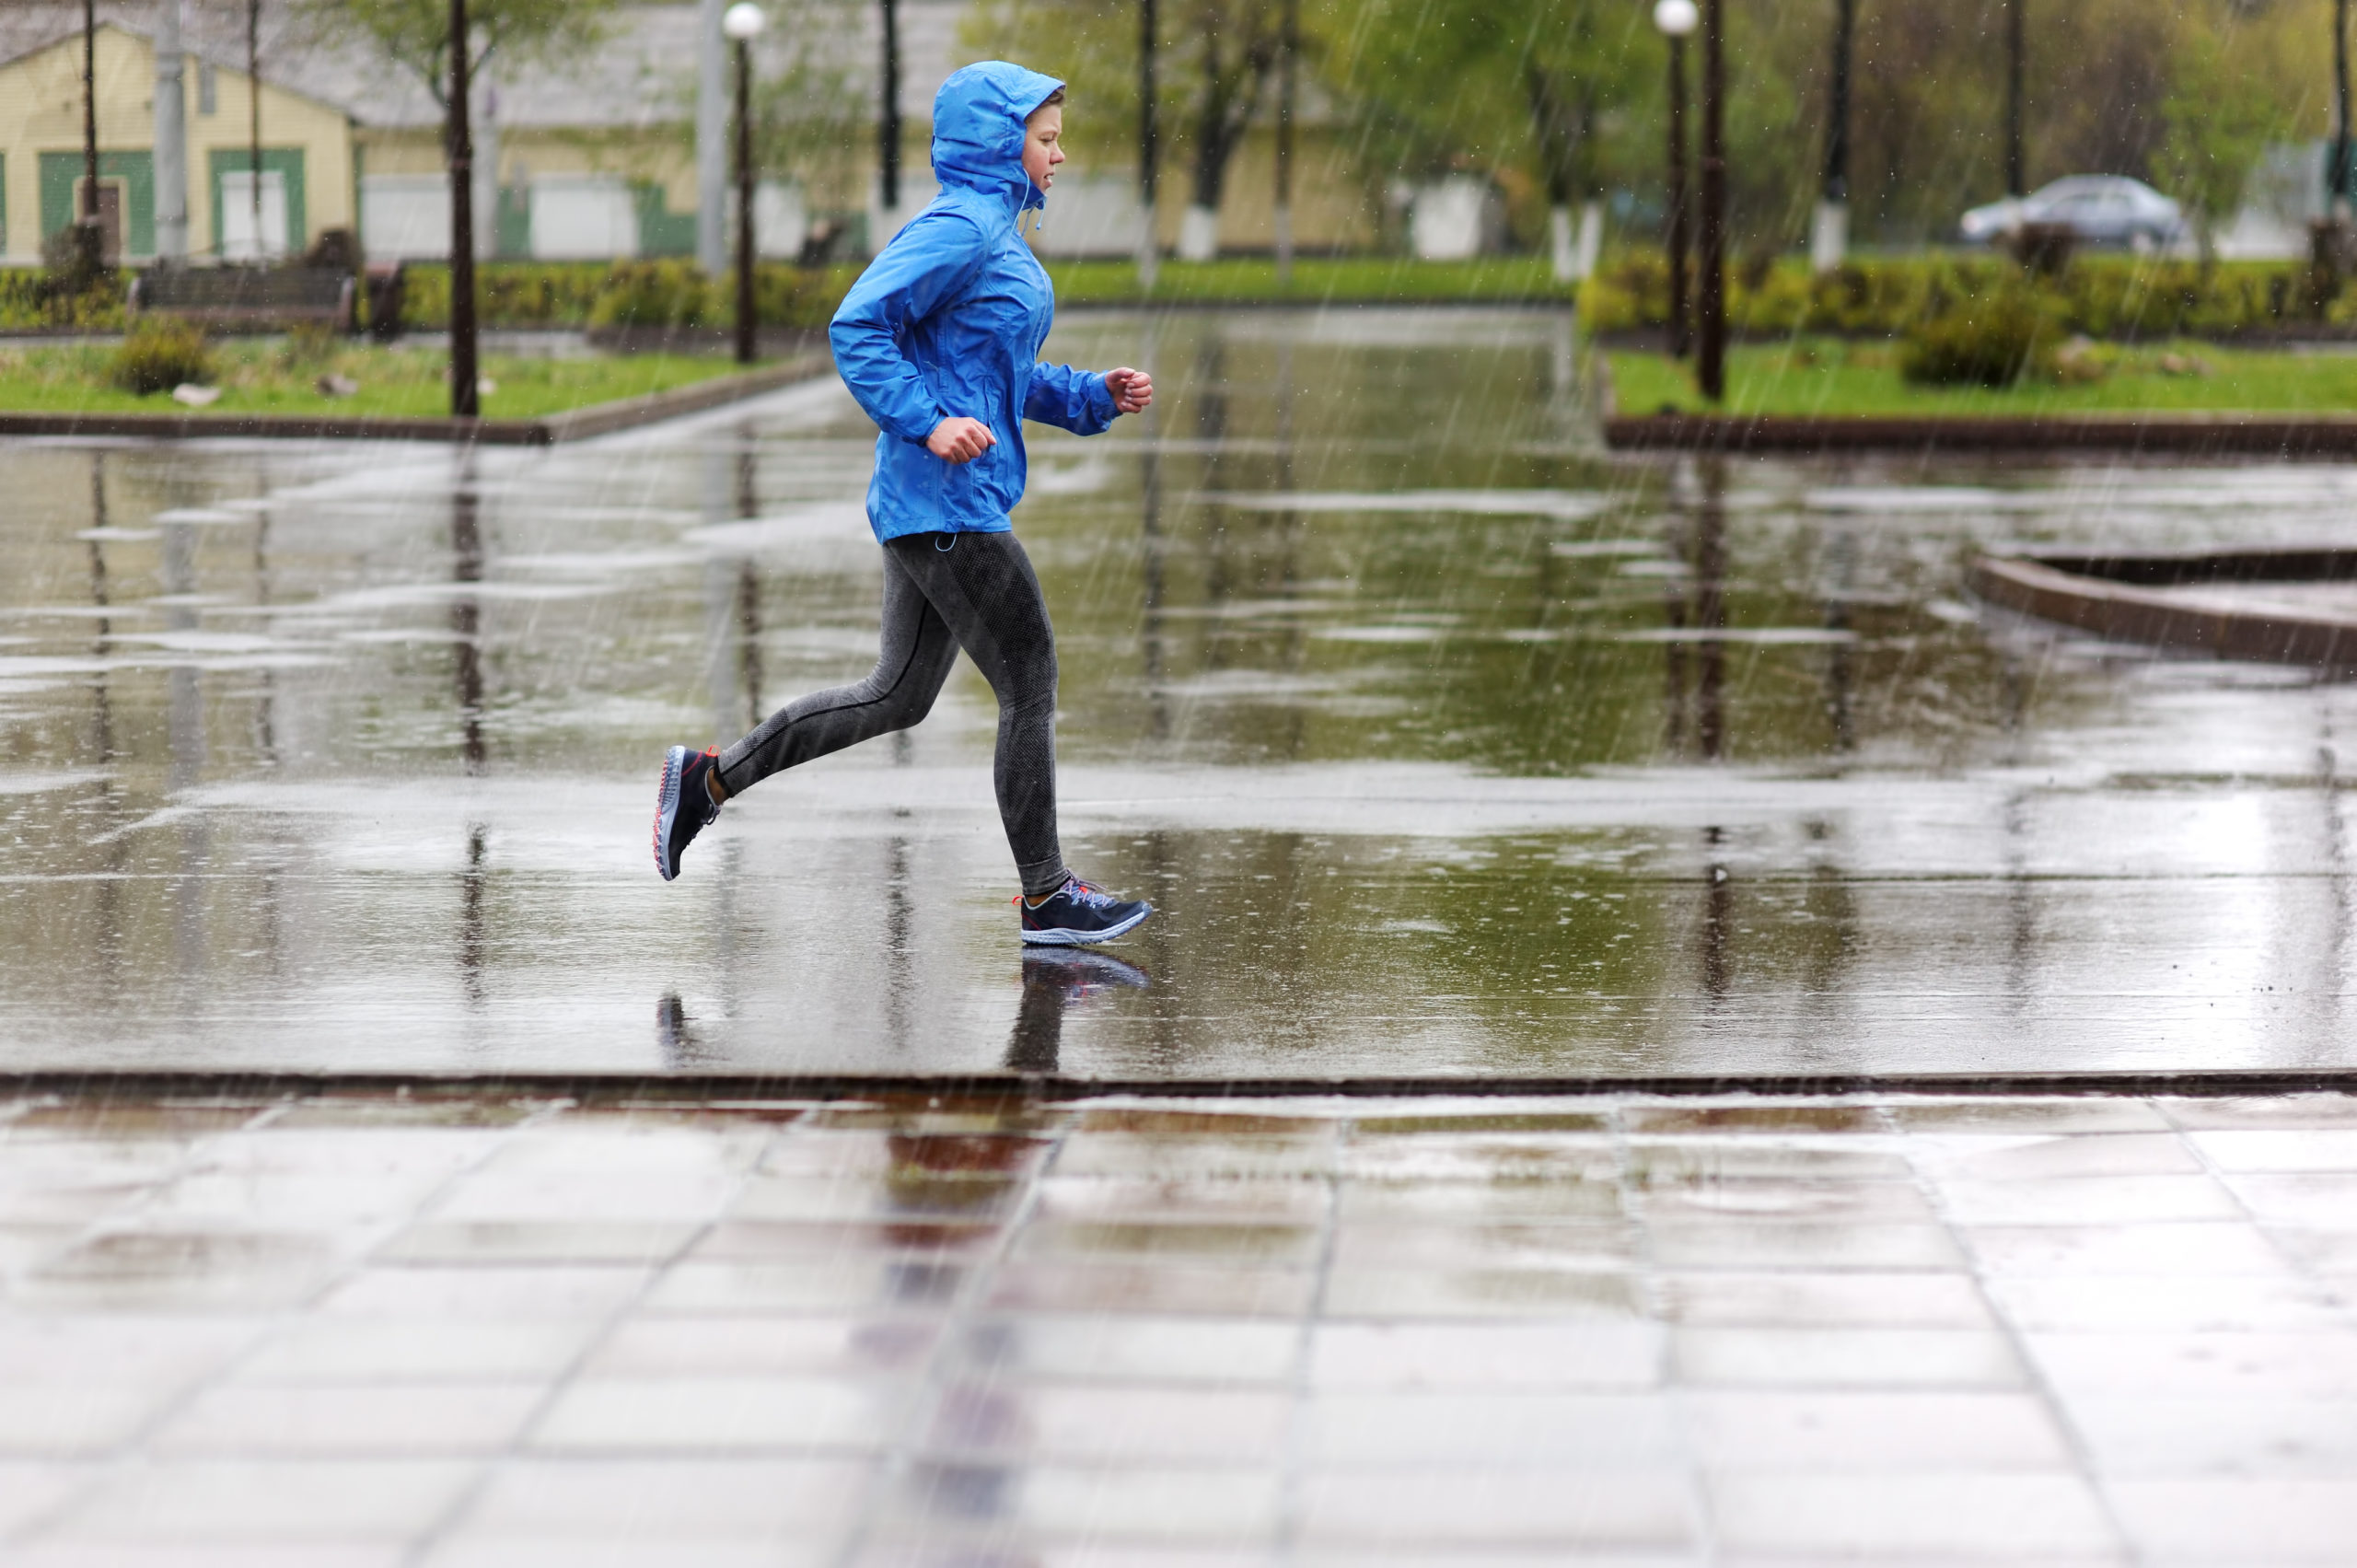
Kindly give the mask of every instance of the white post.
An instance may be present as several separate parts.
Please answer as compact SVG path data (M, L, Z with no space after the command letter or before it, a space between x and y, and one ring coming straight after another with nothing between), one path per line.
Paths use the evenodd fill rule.
M155 250L158 261L184 260L188 252L186 157L186 115L183 87L184 60L181 42L181 0L157 0L154 39L155 68L153 150Z
M1821 201L1815 209L1811 250L1813 270L1820 274L1835 271L1842 265L1846 255L1847 229L1847 203Z
M1574 280L1584 281L1594 273L1599 264L1604 226L1603 203L1591 199L1583 205L1575 261Z
M1577 281L1578 275L1572 215L1568 205L1553 205L1550 211L1550 248L1553 281L1559 285Z
M725 266L725 219L728 183L726 134L728 112L725 43L721 25L727 0L700 0L698 14L698 87L695 122L695 144L698 200L696 258L699 268L709 277L720 277Z

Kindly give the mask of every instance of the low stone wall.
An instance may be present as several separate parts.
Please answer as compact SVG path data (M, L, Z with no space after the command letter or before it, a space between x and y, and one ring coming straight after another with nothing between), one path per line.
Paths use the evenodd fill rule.
M1605 443L1614 449L1713 453L1784 454L1912 451L2097 452L2200 458L2340 459L2357 457L2357 416L2131 415L2049 418L2001 416L1909 417L1669 414L1608 416L1603 422Z

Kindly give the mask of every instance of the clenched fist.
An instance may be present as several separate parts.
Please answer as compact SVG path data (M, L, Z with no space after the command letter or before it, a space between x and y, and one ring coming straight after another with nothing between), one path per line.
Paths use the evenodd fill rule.
M1146 372L1128 367L1121 367L1107 372L1105 379L1108 391L1113 397L1118 413L1128 414L1139 412L1149 407L1153 400L1153 387L1150 376Z
M978 420L958 416L944 418L932 431L925 442L928 450L952 466L962 465L974 459L995 444L995 438L987 425Z

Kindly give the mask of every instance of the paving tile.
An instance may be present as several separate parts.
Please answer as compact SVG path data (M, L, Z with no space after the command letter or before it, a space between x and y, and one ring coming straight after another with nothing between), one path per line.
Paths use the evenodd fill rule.
M202 1375L245 1353L268 1331L272 1319L226 1315L171 1316L121 1312L73 1316L17 1310L0 1312L0 1386L54 1383L80 1386L125 1383L169 1384Z
M533 1427L527 1441L534 1450L611 1454L720 1453L747 1450L866 1452L882 1446L903 1419L908 1395L888 1384L835 1379L770 1376L685 1376L657 1379L583 1378L567 1385Z
M2223 1179L2235 1195L2261 1224L2337 1231L2357 1231L2357 1175L2332 1173L2298 1174L2235 1174Z
M1470 1221L1450 1225L1360 1221L1342 1224L1333 1240L1330 1264L1336 1268L1507 1268L1527 1266L1613 1270L1634 1266L1643 1240L1635 1226L1616 1219L1573 1220L1558 1223Z
M463 1178L436 1202L427 1217L436 1222L576 1223L586 1214L608 1225L695 1224L717 1215L736 1196L742 1183L735 1174L724 1171L626 1173L492 1169Z
M2243 1218L2243 1210L2227 1188L2206 1176L2157 1175L1988 1181L1941 1179L1938 1191L1948 1216L1955 1224L1971 1225L2121 1225Z
M17 1280L13 1295L34 1308L130 1310L186 1309L267 1309L293 1305L310 1295L343 1261L337 1239L331 1233L176 1228L112 1230L90 1237Z
M887 1181L868 1176L830 1176L795 1178L755 1178L741 1184L725 1212L730 1219L751 1221L937 1220L983 1224L1005 1214L1021 1197L1024 1184L1012 1179L918 1176Z
M1399 1181L1475 1181L1522 1180L1619 1182L1622 1157L1615 1141L1599 1137L1525 1136L1472 1136L1434 1134L1392 1136L1352 1143L1341 1153L1341 1173L1353 1179Z
M1455 1392L1405 1393L1388 1389L1377 1392L1323 1392L1303 1406L1298 1441L1301 1461L1313 1470L1491 1467L1674 1467L1679 1458L1674 1406L1660 1393L1546 1392Z
M426 1568L820 1568L836 1561L840 1547L828 1539L781 1539L769 1537L731 1538L679 1536L670 1539L541 1539L461 1533L438 1541L419 1562Z
M32 1385L0 1386L0 1455L11 1458L65 1458L96 1455L127 1445L176 1391L170 1384L107 1383L83 1387L55 1381Z
M515 1543L535 1538L576 1546L601 1539L693 1541L838 1530L855 1520L876 1473L871 1461L711 1455L692 1458L628 1458L518 1457L493 1468L458 1524L459 1533Z
M2026 1334L2023 1344L2042 1376L2070 1399L2098 1394L2163 1395L2225 1398L2357 1397L2357 1333L2103 1332Z
M2357 1519L2357 1478L2180 1478L2114 1481L2106 1489L2124 1529L2148 1562L2202 1560L2274 1564L2296 1562L2345 1563L2351 1560L2351 1521Z
M1663 1268L1700 1270L1960 1270L1966 1266L1963 1254L1946 1227L1926 1225L1839 1225L1766 1218L1707 1220L1677 1216L1657 1218L1646 1228L1651 1258Z
M2028 1554L2096 1555L2116 1552L2118 1544L2101 1505L2084 1481L2061 1474L1933 1475L1715 1475L1705 1486L1723 1551L1864 1557L1882 1562L1910 1553L1946 1561L1981 1559L2016 1562Z
M510 1446L548 1390L539 1383L447 1383L406 1387L383 1384L337 1385L259 1385L238 1382L203 1389L149 1439L150 1451L176 1457L203 1454L437 1458L497 1452Z
M2235 1172L2330 1172L2357 1175L2357 1123L2335 1128L2220 1130L2193 1132L2187 1137L2217 1168Z
M697 1260L796 1260L863 1255L880 1255L945 1262L976 1260L997 1249L1004 1233L995 1225L940 1222L920 1219L894 1223L870 1220L823 1222L730 1219L713 1225L700 1236L689 1255Z
M921 1369L939 1341L939 1320L907 1315L812 1317L637 1317L620 1324L596 1349L584 1366L586 1376L612 1378L785 1375L842 1376L858 1378L908 1376Z
M644 1288L652 1275L647 1269L624 1266L548 1265L528 1267L406 1265L366 1268L341 1283L318 1302L314 1310L327 1316L472 1319L602 1317L615 1310Z
M503 1319L487 1321L347 1318L299 1319L265 1342L237 1365L237 1376L244 1383L331 1384L538 1381L555 1378L580 1355L600 1326L592 1318Z
M1960 1232L1978 1269L1988 1274L2032 1276L2281 1276L2289 1272L2292 1265L2277 1244L2252 1224L2241 1221L2196 1221L2120 1225L1967 1226Z
M1335 1214L1342 1223L1537 1223L1620 1218L1625 1210L1620 1188L1599 1181L1517 1181L1435 1183L1352 1181L1341 1187Z
M406 1546L389 1540L352 1541L306 1539L296 1543L242 1540L209 1543L180 1540L165 1542L66 1540L43 1540L16 1550L7 1559L11 1568L401 1568L409 1559Z
M667 1271L646 1296L644 1310L662 1313L838 1312L861 1309L921 1311L944 1306L955 1296L969 1275L960 1266L859 1255L841 1259L787 1262L723 1260L683 1262Z
M1640 1389L1662 1383L1666 1332L1656 1323L1601 1319L1570 1323L1320 1323L1311 1331L1308 1383L1317 1389L1457 1390L1487 1388Z
M943 1346L943 1365L958 1375L1004 1380L1030 1378L1156 1383L1266 1385L1290 1381L1300 1360L1301 1332L1296 1323L1284 1318L1174 1318L1088 1313L1078 1315L1033 1314L968 1320L948 1335Z
M2235 1473L2249 1477L2310 1475L2357 1481L2357 1423L2347 1401L2327 1398L2174 1398L2131 1395L2077 1396L2069 1402L2069 1414L2100 1472L2116 1478Z
M1643 1212L1650 1222L1686 1217L1701 1219L1776 1219L1844 1225L1938 1225L1942 1219L1915 1184L1894 1181L1846 1182L1729 1180L1686 1186L1655 1187L1643 1195Z
M389 1238L371 1254L374 1260L386 1263L656 1263L678 1252L701 1233L700 1223L442 1221L413 1225Z
M1047 1176L1039 1182L1035 1222L1225 1224L1316 1226L1325 1221L1332 1206L1328 1184L1294 1179L1168 1179Z
M1982 1329L1994 1327L1975 1282L1968 1275L1935 1272L1861 1272L1682 1273L1663 1275L1660 1286L1666 1314L1679 1323L1697 1326L1747 1326L1799 1328Z
M1035 1543L1213 1542L1268 1543L1278 1522L1282 1482L1271 1469L1009 1467L927 1460L911 1465L883 1494L874 1516L880 1544L931 1538L976 1540L1028 1554Z
M1645 1189L1670 1189L1737 1181L1835 1184L1913 1181L1915 1173L1904 1156L1890 1150L1750 1142L1727 1139L1699 1139L1681 1141L1631 1141L1627 1150L1627 1179Z
M78 1491L91 1485L105 1472L99 1465L17 1459L0 1459L0 1540L5 1540L43 1516L63 1507Z
M1056 1145L1047 1138L990 1133L913 1134L868 1132L798 1130L785 1136L762 1155L757 1168L764 1178L858 1176L878 1179L969 1179L1002 1180L1028 1174L1036 1169Z
M1460 1551L1469 1546L1544 1547L1553 1553L1642 1549L1678 1551L1697 1544L1685 1477L1676 1471L1598 1465L1583 1467L1437 1471L1376 1470L1312 1472L1298 1483L1301 1540L1311 1547L1346 1543L1390 1554L1428 1545Z
M1052 1169L1061 1177L1315 1178L1334 1174L1340 1160L1339 1141L1330 1127L1318 1135L1296 1137L1222 1137L1078 1132L1068 1138L1058 1151Z
M1294 1405L1289 1391L1123 1387L1097 1388L992 1381L958 1381L937 1390L919 1446L941 1459L1121 1464L1167 1462L1272 1465L1286 1436Z
M1993 1278L1985 1283L1990 1297L2009 1320L2026 1330L2050 1332L2235 1331L2299 1333L2357 1329L2357 1315L2328 1297L2318 1286L2295 1278L2251 1276L2114 1276L2092 1278L2015 1276Z
M508 1135L481 1168L484 1175L541 1175L598 1182L631 1178L659 1191L667 1180L739 1175L750 1168L778 1139L774 1131L761 1127L738 1128L714 1121L696 1126L672 1115L576 1114L548 1121Z
M1758 1100L1748 1103L1724 1103L1714 1105L1631 1103L1621 1110L1622 1123L1632 1135L1714 1133L1730 1134L1875 1133L1886 1127L1878 1106L1871 1103Z
M1146 1257L1178 1259L1200 1263L1233 1262L1246 1266L1304 1267L1317 1262L1322 1244L1322 1231L1317 1226L1239 1224L1123 1223L1098 1221L1043 1220L1026 1226L1015 1245L1017 1257L1074 1260Z
M1834 1391L1814 1390L1696 1390L1684 1397L1685 1431L1699 1463L1712 1470L1853 1476L1885 1472L1923 1474L2070 1470L2073 1462L2066 1444L2038 1399L2026 1392Z
M2267 1237L2287 1260L2311 1273L2335 1282L2357 1277L2357 1228L2340 1230L2317 1230L2275 1226L2268 1229Z
M1887 1388L2022 1388L2029 1381L2007 1338L1993 1330L1774 1329L1680 1327L1670 1337L1671 1364L1677 1382L1697 1386L1810 1388L1829 1389Z
M84 1226L76 1224L23 1225L0 1223L0 1275L30 1270L71 1247L83 1234Z
M356 1543L381 1538L415 1538L447 1512L477 1472L473 1464L443 1460L192 1459L144 1463L118 1469L75 1503L48 1540L144 1540L184 1547L206 1544L266 1544L300 1539L308 1542Z
M1641 1280L1624 1272L1540 1268L1452 1269L1335 1269L1328 1275L1322 1300L1324 1315L1335 1318L1598 1318L1622 1319L1643 1317L1647 1311L1646 1293Z
M2173 1124L2150 1102L2110 1097L2078 1097L2057 1099L1991 1098L1950 1101L1903 1099L1887 1102L1886 1111L1898 1126L1910 1133L1974 1132L2042 1134L2169 1132Z
M2357 1125L2357 1095L2317 1093L2277 1096L2159 1098L2154 1103L2176 1124L2188 1129L2292 1128L2347 1128Z
M1169 1264L1136 1265L1017 1261L1001 1268L992 1284L987 1306L1002 1312L1120 1312L1255 1317L1296 1317L1308 1310L1317 1278L1310 1271Z
M2174 1131L2158 1132L2053 1135L1942 1134L1912 1136L1907 1145L1914 1164L1941 1181L1999 1182L2077 1178L2203 1175L2207 1170L2192 1147Z
M1435 1111L1353 1118L1349 1128L1351 1138L1420 1137L1439 1134L1467 1136L1527 1134L1559 1135L1615 1133L1616 1119L1610 1110L1563 1110L1550 1109Z

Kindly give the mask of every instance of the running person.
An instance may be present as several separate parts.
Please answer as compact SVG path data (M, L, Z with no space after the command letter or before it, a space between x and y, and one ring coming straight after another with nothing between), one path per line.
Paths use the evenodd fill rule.
M1026 490L1025 418L1093 436L1153 401L1150 377L1125 366L1100 375L1037 362L1053 318L1052 284L1020 236L1024 214L1043 203L1060 163L1063 86L1053 77L995 61L958 70L935 96L932 158L941 193L887 245L849 293L830 327L835 364L853 395L880 428L866 513L885 553L881 656L864 681L796 699L723 752L671 747L663 770L653 843L659 874L676 878L683 851L727 799L772 773L923 719L962 647L992 685L1000 704L993 785L1021 885L1020 930L1024 943L1081 946L1129 932L1152 912L1149 903L1116 899L1069 873L1061 855L1055 802L1053 724L1058 685L1053 633L1037 578L1008 517Z

